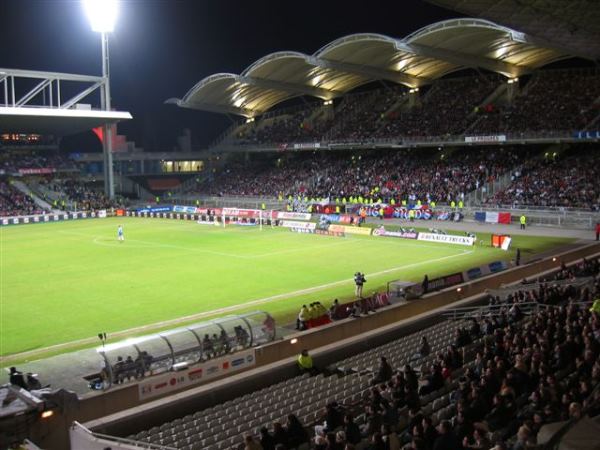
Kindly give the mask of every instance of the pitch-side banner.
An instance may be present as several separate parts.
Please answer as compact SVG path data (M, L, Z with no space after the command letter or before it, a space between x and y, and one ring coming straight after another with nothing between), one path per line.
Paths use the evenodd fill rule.
M197 208L192 206L184 206L177 205L173 206L173 212L178 213L182 213L193 214L197 212Z
M168 205L166 206L148 206L144 208L137 209L137 212L142 213L151 213L164 212L168 212L172 211L173 207Z
M417 239L418 235L418 232L398 231L394 231L386 230L384 226L373 229L373 236L381 236L401 238L408 239Z
M209 208L203 207L205 208L196 208L195 214L205 215L210 215L221 216L222 214L222 209L220 208Z
M474 238L466 236L449 235L432 233L423 233L419 232L417 239L421 241L427 241L432 242L454 244L461 245L470 246L474 245Z
M246 218L258 218L261 214L260 210L249 209L233 208L223 208L222 213L227 216L232 216ZM263 212L262 217L266 219L268 216L268 212Z
M214 378L236 372L256 365L254 348L223 357L213 359L178 372L171 372L149 378L144 380L138 384L138 390L139 400L144 400L163 395L167 393L182 389L186 387L193 386Z
M311 222L289 221L284 220L280 224L280 226L288 228L305 229L310 230L314 230L316 227L316 223Z
M277 219L294 220L302 220L307 221L311 219L311 214L309 213L291 212L277 212Z
M370 235L372 230L367 227L358 227L342 225L333 225L329 225L328 230L333 232L340 233L350 234L365 235Z
M343 214L322 214L320 218L323 219L327 220L330 222L335 223L350 224L351 222L352 217L351 215Z

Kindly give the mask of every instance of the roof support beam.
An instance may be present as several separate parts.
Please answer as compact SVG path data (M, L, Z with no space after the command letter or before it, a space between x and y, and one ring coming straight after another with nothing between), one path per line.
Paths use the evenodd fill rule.
M385 80L411 87L418 87L432 82L431 80L406 74L405 73L382 69L377 68L364 65L334 61L321 58L312 57L308 57L306 62L318 67L340 71L362 76L374 80Z
M103 81L102 77L55 72L33 71L29 70L13 69L0 68L0 75L12 76L14 77L38 79L55 79L63 81L95 82Z
M37 85L26 94L22 98L16 102L15 106L18 107L24 106L26 104L37 95L44 89L51 84L53 80L49 79L45 79Z
M89 95L99 88L105 83L102 82L97 82L69 100L67 102L63 103L61 107L65 109L71 108L73 106L81 100Z
M175 98L171 98L165 101L166 104L173 104L183 108L226 114L231 114L239 116L243 116L248 118L257 115L256 112L245 108L237 108L233 106L217 105L195 102L185 102L180 99Z
M239 76L238 80L239 82L255 86L265 89L269 89L287 92L295 94L312 96L327 100L328 100L343 94L341 92L333 91L316 87L285 82L245 76Z
M400 50L444 61L461 66L465 66L475 68L481 68L502 74L509 77L515 77L523 74L529 72L527 68L514 65L503 61L467 54L461 52L445 49L432 47L420 44L412 43L408 44L399 42L397 45Z

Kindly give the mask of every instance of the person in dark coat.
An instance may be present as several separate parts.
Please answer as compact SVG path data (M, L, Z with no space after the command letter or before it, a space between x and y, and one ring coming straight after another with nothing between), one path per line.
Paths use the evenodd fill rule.
M450 422L446 420L442 421L438 427L438 431L440 434L436 439L433 446L432 450L455 450L461 448L461 444L456 436L452 430Z
M263 426L260 430L260 443L262 446L263 450L275 450L275 442L274 438L270 434L267 428Z
M390 364L388 363L386 358L382 356L380 359L380 363L375 376L372 383L377 384L383 383L388 381L392 378L393 370Z
M309 441L309 437L307 432L302 425L299 420L293 413L288 416L286 427L285 429L287 434L288 442L289 446L293 447L297 447L301 444Z

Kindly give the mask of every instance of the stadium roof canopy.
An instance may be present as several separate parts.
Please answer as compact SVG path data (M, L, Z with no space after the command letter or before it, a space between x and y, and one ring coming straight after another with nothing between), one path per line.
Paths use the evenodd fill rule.
M333 41L311 55L289 51L272 53L256 61L240 74L220 73L206 77L190 89L182 99L171 98L166 102L186 108L251 117L260 115L279 103L294 97L307 95L327 100L337 97L363 84L381 79L414 88L424 85L451 72L467 68L485 69L510 77L517 77L551 62L573 56L569 52L536 38L486 20L467 18L442 21L425 27L401 39L378 34L352 34Z
M446 0L426 0L431 3L476 17L484 18L544 39L566 50L571 53L596 60L600 58L600 2L593 0Z

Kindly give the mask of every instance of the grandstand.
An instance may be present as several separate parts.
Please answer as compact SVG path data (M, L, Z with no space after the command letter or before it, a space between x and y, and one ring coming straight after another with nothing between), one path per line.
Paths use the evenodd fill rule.
M382 424L390 426L384 439L399 439L404 442L415 442L426 438L420 422L424 418L434 426L446 420L451 420L459 442L485 439L490 447L498 442L523 440L530 443L544 424L557 420L577 420L583 411L597 411L597 389L592 393L599 371L593 339L572 335L566 337L560 325L552 327L541 345L541 355L536 336L546 331L551 321L557 324L574 317L580 328L593 317L588 310L597 293L598 259L581 262L546 277L544 282L495 291L489 306L463 308L448 314L452 318L428 327L413 324L412 328L418 330L375 347L364 342L340 343L339 352L351 352L353 356L331 363L328 375L293 377L220 404L194 412L123 437L121 443L145 442L171 448L235 448L243 443L244 435L253 434L258 439L264 426L282 443L291 438L289 416L294 414L305 427L305 437L290 447L307 447L313 426L333 417L320 412L334 403L341 414L329 431L349 430L342 420L342 414L352 414L361 431L358 441L344 440L365 449ZM125 419L119 415L90 425L100 430L132 429L139 420ZM374 385L377 363L384 356L395 370L390 378ZM569 342L556 353L554 342ZM514 415L536 397L534 406ZM428 351L422 349L423 336L429 340ZM551 396L564 397L560 403L552 403ZM552 282L556 279L565 281L559 286ZM322 439L333 439L327 433ZM98 434L98 440L108 437Z
M487 2L432 0L476 17L441 20L400 38L376 33L348 34L325 44L311 55L289 50L264 55L238 74L217 73L199 80L182 98L167 99L171 111L176 107L227 115L233 122L206 150L195 149L188 130L173 151L145 152L123 136L115 138L114 165L104 153L74 149L54 138L131 115L68 120L83 92L65 103L51 104L55 75L27 71L49 84L50 109L56 108L58 123L32 116L0 121L1 358L11 383L0 387L0 445L71 449L352 450L597 449L597 442L575 441L600 429L600 76L595 45L585 47L595 25L563 9L573 42L541 0ZM528 17L529 7L556 30L555 40L538 23L520 22L503 8L511 2L515 17ZM0 70L2 115L9 108L9 78L22 72ZM351 272L366 271L368 294L359 294ZM306 348L315 362L310 369L298 365L298 354ZM117 195L112 198L108 173L114 169ZM91 93L108 80L92 80Z

